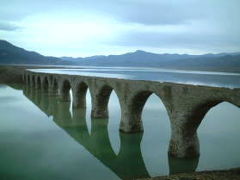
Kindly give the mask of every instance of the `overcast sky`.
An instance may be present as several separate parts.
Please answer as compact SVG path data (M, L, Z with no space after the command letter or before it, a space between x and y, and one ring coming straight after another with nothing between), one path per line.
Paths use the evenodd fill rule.
M8 41L16 45L29 50L33 50L45 55L60 56L86 56L104 54L119 54L139 49L152 52L161 53L184 53L195 54L225 52L233 52L240 51L240 0L43 0L39 1L27 0L1 0L0 13L0 38Z

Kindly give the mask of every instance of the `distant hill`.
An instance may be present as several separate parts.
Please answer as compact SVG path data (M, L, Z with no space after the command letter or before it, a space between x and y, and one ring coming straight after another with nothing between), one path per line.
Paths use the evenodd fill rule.
M240 72L240 53L231 53L209 54L199 55L177 54L157 54L143 51L139 50L121 55L95 56L83 58L64 57L60 58L44 56L35 52L28 51L21 48L15 46L6 41L0 40L0 64L28 64L51 65L61 65L84 66L99 66L110 67L114 66L127 67L151 67L166 68L177 69L198 70L221 71L236 72Z
M197 70L222 71L236 72L240 72L240 53L231 53L209 54L199 55L177 54L159 54L151 53L139 50L137 51L120 55L98 56L89 57L83 58L74 58L64 57L63 60L69 60L75 63L75 65L90 66L102 66L106 67L106 66L135 67L152 67L176 69Z
M41 55L35 52L29 51L26 50L15 46L6 41L2 40L0 40L0 64L47 64L45 65L54 64L59 64L63 63L63 60L58 58L53 57L49 57Z

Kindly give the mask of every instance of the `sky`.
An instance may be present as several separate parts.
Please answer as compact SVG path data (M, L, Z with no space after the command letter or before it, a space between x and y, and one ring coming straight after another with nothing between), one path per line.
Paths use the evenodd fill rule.
M97 55L120 54L137 50L143 50L158 53L180 53L197 54L227 52L240 52L240 0L132 0L43 0L39 1L27 0L0 0L0 39L3 39L28 50L36 51L44 55L82 57Z

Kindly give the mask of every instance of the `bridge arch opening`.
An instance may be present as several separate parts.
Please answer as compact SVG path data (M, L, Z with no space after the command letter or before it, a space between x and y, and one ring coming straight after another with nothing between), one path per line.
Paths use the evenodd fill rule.
M54 92L57 92L58 90L58 86L57 79L55 78L53 78L53 82L52 87Z
M23 73L23 81L26 82L26 73Z
M31 77L32 88L33 87L35 87L35 78L33 74Z
M103 85L96 94L93 95L92 100L92 111L91 116L94 118L108 118L109 116L109 100L112 93L113 91L116 96L115 100L119 102L119 97L117 93L114 89L114 88L108 85Z
M150 107L153 106L153 102L159 101L158 102L157 104L155 103L154 107L158 107L158 106L162 108L163 109L167 112L167 109L165 105L160 96L155 93L151 91L141 91L137 93L136 93L130 101L130 103L129 105L131 114L133 114L136 121L141 121L142 117L143 110L144 108L148 108L148 106L146 106L146 102L150 101Z
M37 88L41 88L41 81L40 76L37 76L36 79L36 86Z
M71 84L70 83L68 80L64 80L63 83L62 89L64 92L68 92L71 88Z
M71 90L72 92L71 96L72 94L71 110L74 117L74 113L77 114L78 120L80 122L81 122L83 126L85 124L89 134L90 134L91 130L91 117L90 119L91 109L88 107L91 107L91 94L89 88L88 83L84 81L80 81L75 84L74 85Z
M106 107L107 105L108 113L108 119L107 130L111 147L113 151L116 155L120 153L120 149L123 142L120 141L122 141L120 132L119 131L120 122L121 114L121 108L119 100L119 97L117 93L113 88L109 86L105 86L103 89L105 91L105 95L107 96L105 104Z
M105 84L98 88L97 92L93 92L92 99L92 105L91 116L94 123L93 126L101 126L100 130L101 129L105 131L110 141L111 147L115 153L116 154L119 152L120 148L119 123L120 125L121 110L119 100L117 93L112 86L108 85L109 84Z
M161 98L156 93L149 91L142 91L135 95L132 101L133 105L132 108L132 112L137 114L137 118L142 124L144 131L141 141L141 149L143 160L150 175L154 175L154 172L159 172L164 170L158 168L156 167L162 167L168 163L168 155L167 157L168 151L169 143L171 132L169 116L166 107L163 102ZM160 166L151 166L150 162L154 162ZM166 173L168 173L168 169L166 167Z
M27 81L29 85L31 82L31 76L29 75L27 75Z
M135 118L141 120L142 112L145 104L147 100L152 93L151 91L142 91L138 93L133 97L133 98L131 102L130 108L131 108L130 112L133 114L134 114Z
M60 88L59 90L61 98L61 100L67 102L71 102L72 98L70 91L71 89L71 84L69 80L65 79L65 81L64 79L61 85L60 83Z
M70 120L73 116L72 106L73 98L72 91L72 87L70 81L71 80L65 79L63 81L59 81L61 82L57 85L59 85L59 90L58 88L59 92L59 100L62 101L58 104L61 104L62 108L63 106L65 110L65 114L67 115L63 115L63 116L65 120L66 121Z
M44 91L48 90L49 84L47 76L46 75L43 79L42 86Z
M204 168L212 168L212 169L217 167L218 169L235 168L237 163L239 164L240 160L239 152L240 150L240 146L238 142L240 138L240 106L231 102L225 101L221 101L217 104L209 108L207 112L197 130L200 143L200 153L201 151L199 166L203 164L208 165Z

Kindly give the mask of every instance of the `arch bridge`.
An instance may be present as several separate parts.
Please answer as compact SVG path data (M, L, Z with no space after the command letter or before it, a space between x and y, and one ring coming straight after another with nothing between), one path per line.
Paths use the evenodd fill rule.
M143 131L143 126L141 116L144 105L150 95L154 93L161 99L167 111L170 120L171 128L171 138L169 146L169 154L176 157L182 158L191 157L195 157L199 155L199 143L197 135L197 129L205 115L213 106L225 101L240 107L240 88L228 88L193 85L150 81L138 80L132 80L112 78L95 77L89 76L71 75L48 73L43 73L26 70L23 76L23 79L27 86L56 94L60 97L62 101L70 101L70 89L72 89L73 104L72 105L73 108L86 108L86 93L89 88L92 104L91 117L97 119L108 118L108 102L112 91L114 90L118 97L121 109L120 131L127 133L134 133Z

